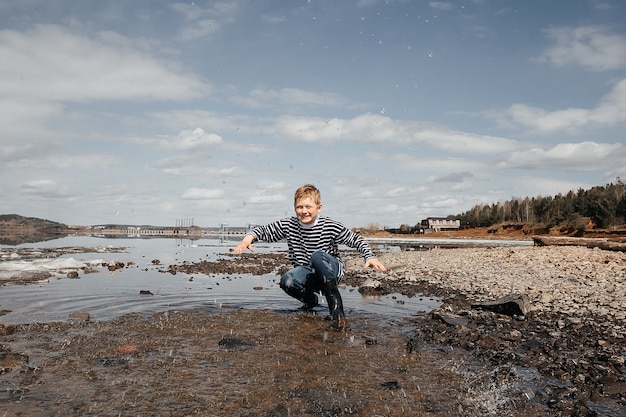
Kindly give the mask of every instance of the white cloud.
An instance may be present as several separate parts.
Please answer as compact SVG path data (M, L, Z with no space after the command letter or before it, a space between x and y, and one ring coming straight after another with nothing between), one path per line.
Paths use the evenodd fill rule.
M254 195L250 197L247 201L254 204L264 204L282 202L286 201L288 199L282 194L271 194L267 195Z
M349 119L309 117L285 116L278 119L276 128L277 134L288 140L308 142L320 142L351 141L359 143L380 143L401 145L422 144L433 148L447 150L454 153L491 154L507 151L518 148L519 144L514 140L492 136L469 133L413 121L394 120L388 117L369 113Z
M144 50L145 46L128 38L109 32L99 33L92 37L82 36L60 26L50 25L39 25L25 32L10 30L0 31L0 54L3 58L3 64L0 68L0 94L6 99L10 98L14 101L34 100L46 102L79 102L103 100L185 100L206 96L211 90L210 86L195 76L176 68L176 63L162 61Z
M532 169L580 171L594 171L623 165L623 161L626 160L626 148L621 144L604 144L592 142L583 142L579 143L565 143L546 149L536 147L526 150L513 152L502 158L498 164L499 168L517 168Z
M0 161L2 161L4 166L8 164L15 164L21 161L35 159L41 156L49 155L51 151L58 149L60 146L54 143L49 143L37 146L31 144L27 144L22 146L14 146L12 145L0 147Z
M621 34L611 34L607 28L600 26L581 26L579 27L554 27L546 30L547 37L554 41L554 45L546 49L538 59L543 62L548 62L556 66L564 66L570 64L579 65L593 71L604 71L626 68L626 37Z
M184 131L180 132L171 145L176 149L187 150L191 150L201 148L212 147L223 142L222 138L218 135L211 133L207 133L201 128L197 128L192 131Z
M49 179L38 179L24 182L21 186L21 193L24 194L34 196L50 198L63 198L67 197L67 190L63 187L59 186L57 182Z
M447 2L435 1L431 1L430 3L429 1L429 6L434 9L442 10L446 11L447 10L451 10L453 7L451 3Z
M219 135L212 133L207 133L201 128L196 128L192 130L184 130L175 136L169 136L165 135L149 138L136 138L132 141L145 145L151 146L155 145L163 148L186 151L207 149L211 149L223 142L223 139Z
M475 174L483 171L490 161L479 161L462 158L443 157L436 155L413 154L407 153L396 153L378 157L379 161L386 161L397 170L422 173L426 175L433 175L437 176L452 172L467 171Z
M189 188L182 194L182 199L187 200L205 200L209 199L209 200L221 198L224 194L224 191L220 189L195 188Z
M523 104L514 104L503 112L499 112L494 115L502 127L520 127L528 129L531 133L548 134L567 132L579 132L582 128L610 126L626 121L626 79L619 81L609 93L605 95L597 106L589 109L573 108L551 111Z
M3 143L14 142L17 144L23 144L24 139L42 141L50 141L60 136L46 127L46 122L55 118L61 117L63 113L63 106L55 103L47 103L34 100L14 100L8 97L4 97L4 99L0 99L0 126L2 126L0 133L0 139ZM3 82L0 75L0 95ZM0 74L3 72L0 67Z
M224 23L232 23L236 14L239 9L239 4L235 1L230 1L226 2L217 2L208 7L204 8L198 3L194 2L188 3L173 3L170 7L184 16L188 23L180 30L180 37L183 41L187 41L206 37L221 31Z
M220 31L220 24L216 21L212 19L203 19L197 21L182 29L180 37L184 40L191 40L204 37Z
M47 157L43 163L47 169L58 170L68 170L72 171L81 170L99 170L113 167L120 166L123 159L116 155L109 153L97 154L99 153L91 153L89 154L72 154L54 155Z

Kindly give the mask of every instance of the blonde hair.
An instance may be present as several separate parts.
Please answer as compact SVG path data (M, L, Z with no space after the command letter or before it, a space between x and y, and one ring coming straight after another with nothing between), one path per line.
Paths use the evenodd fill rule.
M311 184L305 184L297 189L294 196L294 207L298 201L304 198L311 198L315 204L320 205L321 203L321 194L319 190L315 186Z

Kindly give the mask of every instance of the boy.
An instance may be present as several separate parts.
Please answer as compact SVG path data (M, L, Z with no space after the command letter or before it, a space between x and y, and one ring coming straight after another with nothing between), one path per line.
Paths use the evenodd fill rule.
M294 267L280 278L280 286L287 294L303 302L308 310L319 304L316 292L322 292L326 297L330 314L328 318L340 326L340 321L345 321L342 300L337 285L345 273L345 266L340 257L338 245L343 244L356 249L365 260L365 269L370 266L385 273L386 267L376 259L368 243L359 235L353 232L340 223L328 217L318 215L322 208L320 191L313 185L307 184L296 190L294 200L295 217L284 218L270 224L253 228L235 248L235 253L240 254L246 249L253 251L253 243L259 240L271 242L287 239L289 259Z

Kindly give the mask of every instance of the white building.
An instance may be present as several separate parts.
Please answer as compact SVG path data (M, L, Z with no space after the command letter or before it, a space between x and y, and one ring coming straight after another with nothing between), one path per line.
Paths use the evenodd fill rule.
M424 229L424 233L438 232L443 231L458 231L460 228L460 220L450 218L438 217L429 217L421 221L422 228Z

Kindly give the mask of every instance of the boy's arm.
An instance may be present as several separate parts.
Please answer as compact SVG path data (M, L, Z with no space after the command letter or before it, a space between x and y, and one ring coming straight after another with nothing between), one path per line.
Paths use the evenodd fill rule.
M358 250L358 251L365 260L364 268L373 267L382 272L386 272L386 268L375 256L371 248L362 236L346 228L345 227L343 236L341 239L341 243L348 245Z
M253 243L258 240L262 240L268 242L274 242L285 238L289 219L282 219L264 226L258 226L252 229L242 240L235 249L235 254L241 254L246 248L252 252L254 251L252 244Z

